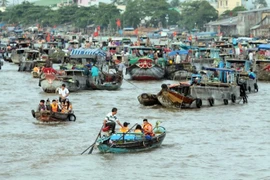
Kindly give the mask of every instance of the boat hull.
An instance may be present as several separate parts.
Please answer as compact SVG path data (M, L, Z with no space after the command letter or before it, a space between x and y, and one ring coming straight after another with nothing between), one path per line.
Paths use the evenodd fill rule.
M132 65L131 67L127 68L126 72L130 75L132 80L137 80L141 81L146 80L159 80L164 78L165 72L163 68L158 66L154 66L150 68L141 68L136 65Z
M131 142L117 143L118 144L110 142L110 138L106 139L104 139L104 141L99 142L99 144L97 146L100 152L103 153L129 153L145 151L150 150L155 148L160 147L166 135L165 131L164 133L156 135L150 140L143 139L141 140Z
M58 88L62 86L61 85L64 83L60 80L56 79L57 78L56 75L52 74L43 74L41 78L40 79L39 85L40 85L44 92L49 93L55 93Z
M31 112L34 118L35 118L39 121L45 122L58 121L76 121L76 117L73 113L69 113L53 112L48 111L40 112L35 112L33 109Z
M140 103L141 104L145 106L147 106L160 105L160 102L158 100L156 95L154 94L146 93L142 93L142 94L137 97L137 98Z

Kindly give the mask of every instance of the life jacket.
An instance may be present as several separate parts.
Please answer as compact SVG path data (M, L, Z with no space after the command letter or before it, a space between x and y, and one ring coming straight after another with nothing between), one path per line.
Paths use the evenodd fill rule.
M55 104L51 104L51 108L52 112L58 112L58 104L53 105Z
M152 131L153 129L151 124L149 123L145 125L143 125L143 130L145 135L155 136L153 135L155 135ZM147 132L147 131L151 131L152 132Z

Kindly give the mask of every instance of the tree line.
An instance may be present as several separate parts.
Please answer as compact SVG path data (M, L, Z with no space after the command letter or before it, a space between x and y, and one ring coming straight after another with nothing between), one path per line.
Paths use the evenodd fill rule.
M47 6L42 6L36 5L27 1L17 5L8 7L5 12L0 12L0 17L2 21L8 24L19 24L25 26L32 26L38 24L42 27L60 25L73 25L79 28L84 28L88 25L93 24L100 26L102 28L108 28L117 29L116 21L117 19L121 19L121 28L128 27L133 27L135 28L141 25L148 27L156 27L160 26L165 27L172 25L177 25L181 28L189 30L196 28L203 29L205 23L218 19L218 11L210 5L207 1L196 1L181 3L181 8L176 8L174 0L171 4L165 0L125 0L126 10L123 12L117 8L114 3L107 4L105 3L99 3L99 6L79 7L76 5L65 6L55 10Z

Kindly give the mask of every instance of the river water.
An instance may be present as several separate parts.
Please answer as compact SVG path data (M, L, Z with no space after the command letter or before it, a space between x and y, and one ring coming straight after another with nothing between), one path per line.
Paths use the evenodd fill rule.
M133 180L142 179L184 179L229 180L252 179L265 180L270 179L270 108L269 83L259 83L259 92L248 96L249 103L224 106L205 107L200 109L170 110L162 107L143 107L137 100L137 96L144 92L158 93L161 83L172 83L172 81L151 81L147 82L125 81L119 91L83 91L69 94L77 117L77 122L66 123L51 125L37 124L30 111L36 108L40 99L56 98L57 94L45 94L38 85L38 79L33 79L29 73L17 71L17 65L5 62L0 73L0 141L0 179L24 180L49 179L63 179L67 180L88 179L100 180L111 179L129 179ZM126 121L132 124L142 123L142 119L147 118L153 125L157 121L162 121L161 125L167 129L167 135L161 147L152 151L127 154L100 154L96 148L91 155L86 154L80 155L87 147L93 143L101 127L105 115L111 111L112 107L118 107L118 117L122 123Z

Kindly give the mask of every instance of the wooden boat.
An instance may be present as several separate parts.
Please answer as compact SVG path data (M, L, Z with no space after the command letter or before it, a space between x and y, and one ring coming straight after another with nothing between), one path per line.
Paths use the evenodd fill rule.
M89 89L91 88L89 84L89 82L90 78L85 74L84 70L69 69L71 70L66 70L64 71L64 75L60 76L57 77L61 80L62 80L63 83L61 84L66 84L66 86L69 90L71 92L75 92L79 90L84 90Z
M98 82L94 82L91 78L90 83L90 85L93 90L116 90L120 89L121 86L123 81L123 76L121 74L117 73L106 73L102 72L102 77Z
M251 69L251 62L248 60L230 59L226 59L226 67L228 68L232 68L237 69L237 80L239 85L239 83L243 84L246 91L247 92L251 93L252 92L258 92L258 86L256 74L250 71Z
M142 94L137 97L137 98L140 103L141 104L145 106L151 106L159 104L160 106L160 103L157 98L157 95L156 94L146 93L142 93Z
M189 91L190 85L187 83L179 83L181 84L170 86L165 85L167 84L162 84L162 89L157 95L158 100L164 107L171 108L177 108L190 107L192 103L197 99L191 96L190 97ZM200 102L198 102L197 105L198 108L202 107L201 106Z
M24 71L31 72L32 70L35 66L37 64L36 61L39 61L39 55L40 55L39 51L33 50L28 50L24 52L24 57L20 59L18 60L20 60L19 64L19 68L18 71ZM43 61L43 65L45 65L45 63L47 62Z
M270 48L270 44L262 44L258 46L258 49L257 56L254 62L253 67L254 72L256 72L258 80L265 81L270 81L270 56L269 52Z
M159 80L164 78L165 73L165 69L162 67L156 64L155 63L153 59L146 57L140 57L139 59L138 57L135 64L133 64L127 68L126 69L126 73L130 75L132 80Z
M236 100L239 100L239 102L242 98L244 103L247 103L247 97L243 86L242 85L238 85L236 79L236 71L231 69L221 68L205 68L205 70L201 78L196 77L197 81L197 82L192 81L194 78L191 79L190 94L190 95L198 100L195 101L200 101L201 103L199 104L203 105L203 103L209 104L211 106L215 105L214 104L214 103L218 104L218 103L226 105L228 105L229 101L235 104ZM215 75L213 74L218 73Z
M74 113L69 113L53 112L48 111L40 112L35 112L33 109L31 112L33 117L37 119L39 121L47 122L54 121L76 121L76 115L75 117Z
M40 78L39 82L39 86L43 89L44 92L49 93L55 93L58 88L61 87L61 86L63 83L61 79L59 79L57 75L52 73L43 73Z
M195 68L189 60L190 54L188 51L184 50L176 50L174 51L169 52L168 56L170 57L174 56L178 53L182 61L178 64L173 63L172 60L169 60L169 63L166 65L165 70L165 77L169 79L176 80L180 80L187 79L187 77L190 77L192 71L196 70Z
M105 153L128 153L144 151L150 150L154 148L160 147L162 143L166 136L166 131L164 127L158 126L160 127L154 128L153 132L155 133L155 137L148 138L142 134L132 133L121 133L113 134L110 136L104 136L100 137L97 141L97 146L100 152Z
M155 47L154 47L133 46L129 48L129 53L130 55L128 61L128 66L126 69L126 73L130 75L131 79L136 80L159 80L164 78L165 72L165 60L162 58L157 59L155 63L154 59L150 58L146 55L157 50Z

